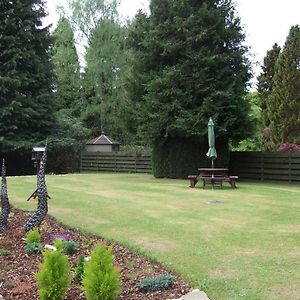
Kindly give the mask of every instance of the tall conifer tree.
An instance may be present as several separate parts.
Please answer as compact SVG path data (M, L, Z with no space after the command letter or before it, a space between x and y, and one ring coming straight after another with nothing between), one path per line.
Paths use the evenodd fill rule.
M54 119L53 114L55 104L52 95L53 74L50 59L50 52L51 40L48 29L42 26L42 19L45 15L42 0L23 1L21 0L14 0L10 1L4 0L0 2L0 135L4 149L13 149L32 146L33 141L43 140L51 131Z
M193 1L152 0L150 6L150 16L139 13L136 17L130 37L130 42L133 48L136 58L131 77L129 77L129 89L134 105L131 115L136 117L134 121L138 122L137 131L143 139L154 145L153 157L155 176L187 176L189 172L196 171L198 166L205 164L204 154L207 150L207 123L210 116L214 119L218 141L226 147L229 139L238 140L245 137L251 132L249 124L249 104L245 101L246 83L250 77L248 61L245 56L247 49L243 46L244 36L241 29L239 19L235 17L235 11L230 0L222 1L213 0ZM221 155L221 146L218 142L219 151ZM218 159L217 163L223 164Z
M270 121L268 115L268 99L272 92L274 85L275 65L281 50L280 46L276 42L271 49L267 53L264 59L264 63L262 67L262 73L258 77L258 83L257 90L259 95L260 101L260 106L262 110L262 118L263 124L266 128L270 125Z
M271 139L274 144L277 145L287 142L294 143L300 143L300 26L293 26L290 31L282 51L278 58L275 68L274 85L269 101L268 107L271 130Z

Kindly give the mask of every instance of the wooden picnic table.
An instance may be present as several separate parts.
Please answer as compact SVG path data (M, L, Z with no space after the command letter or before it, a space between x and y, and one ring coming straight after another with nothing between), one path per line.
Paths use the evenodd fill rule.
M238 176L229 176L228 173L228 168L198 168L199 174L200 175L189 175L188 178L190 181L190 187L194 188L198 181L202 181L203 183L203 188L205 188L206 184L211 184L213 188L216 185L220 185L218 186L222 187L224 181L229 183L232 188L236 188L236 182L238 178Z

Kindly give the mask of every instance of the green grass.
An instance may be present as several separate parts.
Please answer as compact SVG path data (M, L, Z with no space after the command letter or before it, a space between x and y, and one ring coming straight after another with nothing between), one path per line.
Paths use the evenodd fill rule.
M63 176L47 176L48 192L52 198L49 202L49 212L65 224L115 240L140 251L157 260L180 274L193 285L202 289L214 300L226 300L245 299L254 300L299 299L300 291L300 185L253 183L238 183L238 189L232 189L226 186L222 189L200 188L188 189L188 180L154 179L151 175L129 174L78 174ZM33 210L36 206L36 200L25 201L35 188L36 177L8 177L8 189L11 202L17 207L26 210ZM212 200L221 200L223 204L208 204Z

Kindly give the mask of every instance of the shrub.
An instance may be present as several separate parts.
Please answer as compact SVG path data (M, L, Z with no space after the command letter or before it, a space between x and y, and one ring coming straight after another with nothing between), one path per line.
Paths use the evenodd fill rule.
M282 143L278 149L279 152L300 152L300 144L286 143L283 144Z
M44 253L44 257L43 262L40 266L39 270L36 276L39 296L41 300L59 300L64 299L64 296L71 283L70 269L70 265L67 256L62 254L61 250L52 251L47 249Z
M36 243L40 243L41 241L41 237L39 232L37 228L34 228L32 229L27 233L26 238L26 244Z
M73 241L62 240L63 248L64 252L67 254L71 254L75 253L75 252L77 248L77 246L75 242Z
M208 149L207 138L201 140L189 138L177 137L169 137L167 138L158 140L154 142L152 153L152 163L153 173L156 178L161 178L165 177L170 178L187 178L188 175L197 174L199 167L211 167L211 160L205 155ZM215 167L227 167L229 163L229 154L228 141L225 139L216 139L216 146L218 157L215 161Z
M120 293L121 284L120 283L120 276L116 268L114 267L113 263L112 248L106 249L103 245L99 245L91 252L91 259L87 262L85 264L83 280L82 281L84 290L87 300L112 300L116 299Z
M82 278L83 278L84 268L85 261L84 259L84 255L80 254L78 258L77 263L74 279L76 280L74 281L81 282Z
M63 240L59 238L57 240L56 238L54 242L54 246L55 246L57 250L62 251L63 251Z
M69 241L62 239L59 238L54 241L55 246L57 249L58 250L62 250L67 254L72 254L76 251L77 247L76 243L73 241Z
M147 278L138 284L137 283L137 288L142 291L145 292L151 291L156 291L161 290L159 291L165 290L171 287L175 279L174 277L168 274L162 274L154 278Z
M37 254L41 252L42 251L42 247L40 243L34 242L30 243L29 243L25 245L25 252L29 255Z

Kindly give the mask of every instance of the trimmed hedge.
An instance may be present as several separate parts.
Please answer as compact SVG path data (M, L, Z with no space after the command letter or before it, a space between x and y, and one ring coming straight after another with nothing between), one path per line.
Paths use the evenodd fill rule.
M178 137L168 137L168 138L157 140L154 144L152 154L152 164L154 176L158 178L187 178L187 175L198 174L198 168L203 167L211 167L211 160L206 155L208 148L208 144L207 139L200 140ZM229 163L229 152L228 141L224 139L220 139L216 141L216 146L218 157L215 161L215 167L228 167Z

